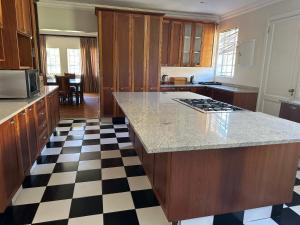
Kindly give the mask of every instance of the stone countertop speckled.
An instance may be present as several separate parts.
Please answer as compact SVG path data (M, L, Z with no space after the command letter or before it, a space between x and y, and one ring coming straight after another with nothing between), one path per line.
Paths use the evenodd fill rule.
M48 95L54 91L59 87L57 86L44 86L40 88L42 89L41 90L40 94L32 98L28 99L1 99L0 102L0 124L10 119L19 113L44 97Z
M114 94L116 100L128 119L131 125L148 153L156 153L212 149L217 149L241 147L277 144L300 142L300 124L296 123L258 112L242 111L244 112L218 113L203 113L193 109L173 100L173 98L207 98L207 97L188 92L149 92L139 93L119 92Z
M285 100L281 100L281 102L290 104L300 106L300 100L291 99L287 99Z
M168 88L185 87L209 87L211 88L223 90L238 93L258 93L258 88L252 87L237 86L231 85L221 84L223 85L211 85L193 84L184 84L180 85L168 84L161 84L160 87L163 88Z

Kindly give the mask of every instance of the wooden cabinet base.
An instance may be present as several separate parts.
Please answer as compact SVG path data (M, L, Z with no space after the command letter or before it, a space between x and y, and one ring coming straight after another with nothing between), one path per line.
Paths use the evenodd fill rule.
M183 152L148 154L144 151L143 156L143 162L146 173L149 177L157 197L169 221L179 221L194 218L242 211L248 209L280 204L290 202L292 199L294 181L297 169L298 159L297 151L300 147L300 144L282 144L278 145L273 145L228 149L206 150ZM135 135L135 143L137 138Z

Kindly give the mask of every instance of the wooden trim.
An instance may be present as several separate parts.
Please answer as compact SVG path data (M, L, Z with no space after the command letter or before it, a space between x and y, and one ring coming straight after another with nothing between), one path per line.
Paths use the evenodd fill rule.
M114 37L113 42L114 43L113 48L113 68L114 66L113 75L113 91L116 91L118 87L118 81L117 77L119 70L117 60L118 59L117 54L118 49L117 48L117 31L116 27L117 23L117 17L116 12L113 12L113 33ZM117 113L117 107L115 100L112 105L113 109L113 115L115 116Z
M159 54L158 59L159 57L158 65L159 63L158 70L158 74L157 72L158 78L157 91L160 91L160 87L161 73L161 65L162 57L162 53L161 48L162 50L163 29L163 17L161 17L160 20L160 27L159 31L160 29L159 45Z
M164 15L163 20L175 21L186 22L198 23L207 24L216 24L217 26L217 23L212 21L210 22L211 21L207 21L192 19L188 19L176 17L169 17L165 16Z
M146 15L148 16L145 16L145 33L144 50L144 91L149 91L148 83L149 73L149 54L150 36L150 16Z
M129 66L129 91L133 91L132 79L134 79L133 72L133 67L132 67L134 59L132 56L133 52L132 46L133 34L133 14L129 15L129 38L128 42L129 48L128 54Z
M104 106L104 102L100 99L104 96L103 83L103 63L102 38L102 15L101 11L97 11L98 21L98 39L99 63L99 86L100 90L99 90L100 108L100 115L101 117L104 116L103 108Z
M98 11L111 11L121 13L137 14L146 15L152 15L163 16L166 14L164 13L160 13L147 11L131 10L126 9L112 8L96 7L95 10L96 16Z

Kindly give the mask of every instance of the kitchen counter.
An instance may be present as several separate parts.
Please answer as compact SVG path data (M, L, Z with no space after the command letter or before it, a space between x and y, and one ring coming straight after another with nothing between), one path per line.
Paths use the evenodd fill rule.
M1 99L0 102L0 124L8 120L22 111L35 103L44 97L48 95L57 89L58 89L58 86L43 86L42 88L41 86L41 90L40 94L32 98L28 99Z
M285 100L281 100L281 102L290 104L300 106L300 100L296 100L292 99L289 100L289 99Z
M221 113L202 113L173 100L173 98L207 98L207 97L188 92L153 92L137 93L122 92L118 93L114 93L115 99L127 117L132 127L142 143L147 153L177 152L184 151L212 149L220 149L277 144L291 143L300 142L300 124L288 121L262 113L246 111L241 112Z
M223 85L211 85L193 84L176 85L172 84L161 84L160 87L163 88L168 88L185 87L209 87L211 88L223 90L238 93L258 93L258 88L252 87L239 86L222 84Z

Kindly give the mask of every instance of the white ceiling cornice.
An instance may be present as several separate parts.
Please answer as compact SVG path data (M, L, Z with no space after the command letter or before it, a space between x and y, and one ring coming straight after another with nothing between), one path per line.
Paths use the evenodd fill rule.
M251 4L247 6L231 11L225 14L220 16L220 21L228 20L229 19L245 14L259 9L282 1L284 0L270 0L263 2L259 2L259 1L253 4Z
M94 12L95 11L95 7L106 8L110 8L123 10L138 11L157 13L163 13L167 16L169 17L173 17L195 19L206 21L210 21L219 22L220 18L219 16L210 14L197 13L181 12L174 11L154 10L144 9L138 8L120 7L104 5L94 4L96 5L84 3L77 3L61 1L51 0L51 2L48 0L40 0L37 5L44 7L70 9L77 9Z

